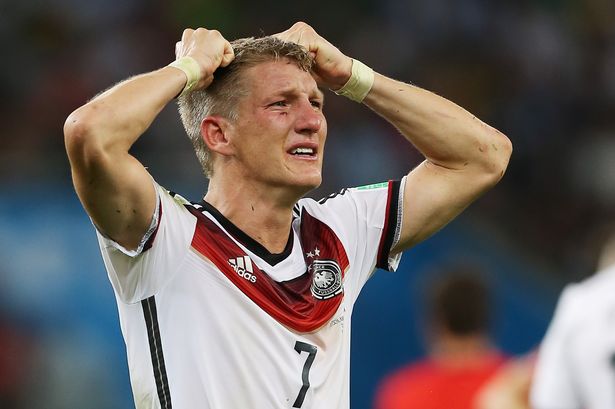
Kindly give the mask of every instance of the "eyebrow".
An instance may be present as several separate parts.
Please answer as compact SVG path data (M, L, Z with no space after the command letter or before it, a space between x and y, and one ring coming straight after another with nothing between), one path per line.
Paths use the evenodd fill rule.
M294 96L298 93L297 92L295 88L284 88L275 92L275 96L276 95L287 97ZM314 92L310 91L309 93L309 97L312 98L316 97L324 102L325 96L323 92L318 88L316 88Z

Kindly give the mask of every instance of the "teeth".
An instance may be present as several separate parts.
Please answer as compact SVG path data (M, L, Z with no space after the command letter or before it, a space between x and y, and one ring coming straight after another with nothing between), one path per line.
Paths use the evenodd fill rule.
M293 154L313 154L313 149L311 148L303 148L299 147L301 148L296 148L290 152Z

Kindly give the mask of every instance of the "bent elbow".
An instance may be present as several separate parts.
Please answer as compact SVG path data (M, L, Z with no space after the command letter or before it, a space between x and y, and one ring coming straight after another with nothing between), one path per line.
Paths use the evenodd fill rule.
M85 119L78 109L69 115L65 121L63 129L65 145L69 154L74 147L81 145L87 140L87 136L90 132L90 127Z
M83 165L92 163L92 161L103 156L103 143L97 136L95 131L96 127L93 121L89 116L87 107L83 107L78 109L69 115L66 120L63 128L65 145L67 154L72 165L80 164Z
M499 182L504 175L508 166L513 149L511 140L505 135L495 129L495 140L492 142L487 167L487 173L491 176L493 185Z

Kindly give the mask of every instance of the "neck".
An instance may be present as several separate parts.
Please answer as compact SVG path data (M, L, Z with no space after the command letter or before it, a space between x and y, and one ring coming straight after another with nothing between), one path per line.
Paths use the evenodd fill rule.
M263 188L252 182L243 181L222 181L214 177L210 182L208 191L204 199L209 203L246 234L261 244L271 253L275 254L283 252L287 243L292 221L292 209L299 197L289 194L287 189Z
M497 352L492 346L487 337L481 334L462 336L449 335L441 335L434 341L429 355L436 361L448 366L464 366L480 364L481 362L494 356Z

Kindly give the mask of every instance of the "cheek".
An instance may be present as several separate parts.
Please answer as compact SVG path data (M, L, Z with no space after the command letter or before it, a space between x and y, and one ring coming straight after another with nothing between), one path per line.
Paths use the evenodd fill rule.
M291 117L288 113L278 112L273 112L261 116L256 119L253 124L258 133L273 137L278 134L286 132L291 128L292 121Z

